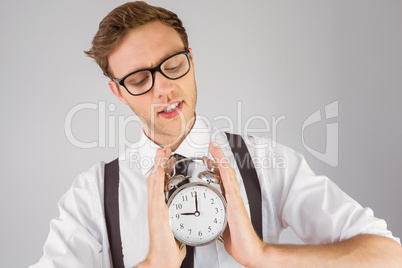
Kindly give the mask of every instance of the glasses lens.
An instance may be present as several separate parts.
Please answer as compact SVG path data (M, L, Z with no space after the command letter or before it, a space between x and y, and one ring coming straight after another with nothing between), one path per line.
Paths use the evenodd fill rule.
M181 77L185 75L189 70L190 66L189 61L186 55L187 54L181 53L170 58L163 62L161 66L161 70L165 76L166 76L172 79L176 79Z
M141 71L134 73L126 78L124 81L124 83L127 89L133 94L140 94L150 89L152 85L152 75L150 71Z

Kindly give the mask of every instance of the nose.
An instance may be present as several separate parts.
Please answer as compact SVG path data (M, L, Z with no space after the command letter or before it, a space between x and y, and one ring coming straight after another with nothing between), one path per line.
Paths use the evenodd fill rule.
M168 96L173 89L172 82L173 81L169 79L162 75L160 72L156 71L154 74L154 78L153 93L156 98L167 96Z

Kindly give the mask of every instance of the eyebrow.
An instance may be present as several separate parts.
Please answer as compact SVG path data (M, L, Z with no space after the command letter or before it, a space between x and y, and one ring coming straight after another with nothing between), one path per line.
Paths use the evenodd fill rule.
M143 70L145 70L153 68L156 66L157 66L167 59L169 57L175 54L186 50L186 48L181 48L183 49L177 49L172 52L165 53L165 54L162 58L156 65L149 67L132 68L131 70L121 77L124 77L131 73Z

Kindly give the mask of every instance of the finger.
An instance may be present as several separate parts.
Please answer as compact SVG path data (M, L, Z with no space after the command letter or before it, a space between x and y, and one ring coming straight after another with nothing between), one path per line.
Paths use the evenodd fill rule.
M165 154L168 158L169 156L170 158L170 156L172 152L171 148L170 147L166 147L164 148Z
M170 147L165 147L164 150L166 161L167 162L169 161L172 151Z
M211 142L209 148L210 152L219 168L219 174L222 180L222 185L223 183L224 188L221 188L224 193L225 191L225 197L234 193L238 196L239 196L239 188L238 184L235 170L231 167L222 150L220 146L218 146L213 142Z
M180 256L183 260L185 258L186 254L186 245L181 242L180 243L177 239L176 242L178 246L180 252Z
M159 166L154 173L154 185L158 192L159 194L159 192L163 193L164 191L165 173L163 168Z
M158 149L157 149L154 162L154 167L151 173L148 178L148 188L150 192L154 192L155 194L164 192L165 172L163 166L166 166L167 164L166 150Z
M211 169L216 169L218 166L213 160L205 156L203 158L205 161L207 165L208 169L213 170Z
M237 183L236 174L234 170L230 165L222 150L220 146L217 146L214 142L210 142L209 150L211 154L214 159L214 163L217 167L219 171L219 175L220 175L224 184L225 184L225 180L229 180L233 182L233 183Z
M162 156L160 160L160 165L165 171L168 167L168 164L169 158L171 154L171 150L170 147L165 147L163 150Z
M164 171L168 174L171 174L173 170L174 166L174 165L176 162L176 161L175 157L170 157L167 163L167 169Z
M230 166L220 146L217 146L215 142L211 142L209 146L209 150L211 154L214 159L214 163L220 168L229 168Z
M217 163L216 163L211 159L205 156L202 158L206 161L208 169L209 169L213 172L219 176L220 176L220 173L219 168ZM226 197L225 195L225 191L223 183L219 183L221 191L223 196Z
M153 171L157 171L155 170L161 165L162 161L162 159L165 155L165 153L163 149L158 148L156 151L156 153L154 161Z
M179 241L175 238L176 243L179 249L180 250L184 250L185 252L186 248L186 245L183 243Z

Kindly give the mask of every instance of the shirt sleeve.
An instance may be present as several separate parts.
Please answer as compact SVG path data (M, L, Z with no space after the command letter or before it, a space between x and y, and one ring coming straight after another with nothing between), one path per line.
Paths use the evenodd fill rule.
M297 164L289 162L290 166L297 167L295 173L290 172L291 175L284 184L287 191L281 210L283 225L291 227L304 243L313 244L331 243L344 240L360 234L373 234L388 237L400 243L399 239L393 236L387 228L386 222L382 219L376 218L370 208L364 208L358 203L341 190L341 189L325 176L317 176L310 168L303 157L299 155Z
M103 247L105 237L103 229L103 212L99 186L94 178L94 174L103 176L103 165L97 165L90 172L79 175L71 187L60 200L58 205L60 214L58 218L52 219L50 223L50 230L47 239L43 248L43 255L36 265L29 266L32 268L67 267L83 268L97 267L110 267L110 260L108 265L102 265L108 262L108 248Z

